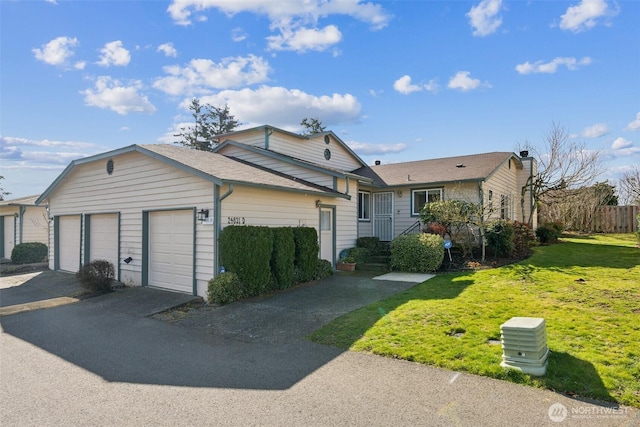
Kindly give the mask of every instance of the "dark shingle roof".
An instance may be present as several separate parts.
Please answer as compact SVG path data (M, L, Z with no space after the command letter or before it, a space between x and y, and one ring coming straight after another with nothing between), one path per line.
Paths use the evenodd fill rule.
M480 154L443 158L381 165L370 166L353 171L353 173L373 179L373 186L393 186L468 181L477 181L485 179L489 176L504 162L511 157L518 158L511 152L492 152Z

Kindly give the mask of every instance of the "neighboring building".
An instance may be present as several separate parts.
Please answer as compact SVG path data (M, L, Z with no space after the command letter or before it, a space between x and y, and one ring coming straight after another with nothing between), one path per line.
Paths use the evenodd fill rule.
M0 201L0 258L10 258L13 248L18 244L22 243L35 242L48 243L48 219L46 208L35 204L38 196L32 196L8 200Z
M372 184L363 184L359 190L359 198L361 202L359 210L359 236L375 236L384 241L391 240L403 232L415 229L420 229L419 214L425 203L440 200L458 199L476 203L482 202L487 207L484 211L491 214L486 220L499 218L529 223L530 214L533 210L532 221L535 228L536 215L532 196L527 184L529 177L536 173L536 161L525 152L521 152L522 158L510 152L494 152L481 154L381 165L378 161L375 165L355 170L354 173L371 178ZM523 195L522 188L527 189Z
M340 251L355 245L356 237L376 235L383 240L390 240L404 230L405 225L418 220L411 213L422 200L434 200L435 190L439 189L439 197L449 197L447 183L453 184L457 178L424 181L431 175L420 172L425 166L407 164L407 172L397 174L411 177L410 183L392 179L385 174L386 166L369 167L342 141L332 132L304 136L268 126L262 126L218 136L220 143L212 153L171 145L134 145L72 162L36 202L48 207L53 226L50 235L50 268L72 272L94 259L107 259L115 265L118 279L129 285L152 286L205 296L208 282L220 269L217 244L219 231L228 225L295 226L313 226L318 232L321 258L335 262ZM501 153L503 159L473 183L490 182L497 199L502 194L511 195L509 215L517 213L512 195L524 170L522 160L512 153ZM382 211L390 216L391 230L378 226ZM467 156L465 162L471 165L475 156ZM499 186L500 179L511 182Z

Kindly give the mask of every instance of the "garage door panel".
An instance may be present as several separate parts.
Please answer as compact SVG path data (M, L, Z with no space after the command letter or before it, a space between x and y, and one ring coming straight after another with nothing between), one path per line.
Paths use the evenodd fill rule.
M182 211L173 211L153 212L149 213L149 285L153 286L192 294L193 288L193 258L194 220L192 211L184 210Z
M89 252L91 260L102 259L111 262L117 270L119 261L118 250L118 214L101 214L99 215L91 215L90 220L90 247Z
M59 218L58 223L59 228L58 233L59 238L58 249L59 269L65 271L77 273L80 265L80 243L81 235L80 216L64 216Z

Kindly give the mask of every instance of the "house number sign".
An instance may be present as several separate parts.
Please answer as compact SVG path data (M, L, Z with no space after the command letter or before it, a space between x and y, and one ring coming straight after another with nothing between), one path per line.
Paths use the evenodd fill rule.
M228 217L228 221L227 224L230 225L245 225L245 217Z

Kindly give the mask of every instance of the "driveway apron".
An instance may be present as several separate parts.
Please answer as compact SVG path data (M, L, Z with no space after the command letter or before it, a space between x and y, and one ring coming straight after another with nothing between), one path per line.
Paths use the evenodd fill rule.
M222 306L194 310L186 316L173 322L177 325L188 328L202 330L209 333L248 342L260 342L268 344L281 344L300 340L337 317L415 286L412 282L373 280L371 276L357 273L337 273L327 278L265 297L249 299Z

